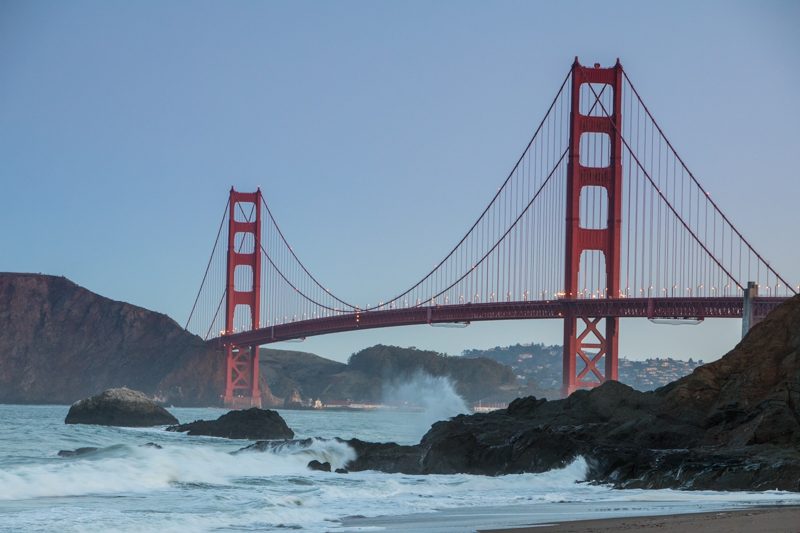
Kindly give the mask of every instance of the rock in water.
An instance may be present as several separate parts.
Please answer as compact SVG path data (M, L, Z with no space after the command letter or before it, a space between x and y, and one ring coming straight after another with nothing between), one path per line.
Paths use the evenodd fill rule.
M71 406L65 420L65 424L88 424L129 427L144 427L164 425L177 423L179 421L165 409L148 398L144 393L125 388L116 388L107 390L100 394L78 401Z
M74 450L60 450L57 455L60 457L71 457L80 456L92 453L100 449L96 447L82 447Z
M214 421L200 420L189 423L168 427L167 431L186 432L190 435L200 435L221 437L235 439L265 439L269 440L276 439L290 439L294 437L294 433L288 426L280 415L276 411L251 408L246 410L231 411Z
M321 462L317 460L312 460L307 464L307 468L318 471L331 472L331 464L328 462Z

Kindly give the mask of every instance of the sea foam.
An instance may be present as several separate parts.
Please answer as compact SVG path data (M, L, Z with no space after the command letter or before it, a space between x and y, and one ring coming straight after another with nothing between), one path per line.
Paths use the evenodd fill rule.
M0 500L16 500L45 497L117 493L145 492L173 487L180 484L230 485L240 478L294 475L308 475L307 463L313 459L331 463L334 468L340 468L356 456L348 445L337 441L313 439L308 445L290 443L266 453L249 453L235 454L202 445L174 445L159 449L152 447L118 445L99 450L88 455L61 459L39 464L16 466L0 472Z

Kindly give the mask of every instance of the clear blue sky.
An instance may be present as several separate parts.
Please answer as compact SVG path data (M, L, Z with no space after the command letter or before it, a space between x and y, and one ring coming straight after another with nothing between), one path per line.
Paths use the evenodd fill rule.
M0 1L0 270L61 274L103 295L167 313L182 323L195 295L229 186L262 190L295 250L321 281L352 301L374 302L397 292L430 268L472 222L512 166L576 55L585 63L611 64L618 57L682 156L736 224L792 283L800 282L800 243L797 234L800 138L800 3L794 2L118 2ZM333 335L287 346L340 359L378 341L450 352L522 341L561 342L561 325L555 321L476 324L464 330L417 327ZM622 326L622 356L661 354L712 359L724 353L738 339L738 320L676 328L626 320Z

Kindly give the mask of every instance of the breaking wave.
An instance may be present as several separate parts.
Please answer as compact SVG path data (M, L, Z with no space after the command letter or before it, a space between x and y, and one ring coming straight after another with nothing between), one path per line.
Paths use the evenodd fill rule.
M173 487L183 484L231 485L244 478L299 475L310 475L307 464L312 459L330 463L335 468L342 467L356 456L347 444L336 441L311 439L309 443L303 444L290 442L263 453L247 453L235 454L205 446L173 445L161 449L145 446L115 445L79 456L53 460L46 463L18 466L0 472L0 500L15 500L46 497L117 493L146 492Z
M453 383L449 377L443 376L435 376L422 372L417 372L408 379L398 382L386 383L383 388L383 402L392 405L409 405L418 407L422 410L414 419L413 432L419 439L428 431L433 423L469 412L469 407L463 398L458 394Z

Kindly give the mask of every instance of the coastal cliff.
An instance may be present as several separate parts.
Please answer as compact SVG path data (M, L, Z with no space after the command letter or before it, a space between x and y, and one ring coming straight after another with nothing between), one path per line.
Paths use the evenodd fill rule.
M166 315L100 296L62 277L34 274L1 273L0 278L0 403L70 403L111 387L129 387L178 405L213 405L218 403L224 369L223 360L199 338L187 332Z

